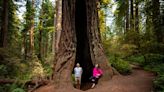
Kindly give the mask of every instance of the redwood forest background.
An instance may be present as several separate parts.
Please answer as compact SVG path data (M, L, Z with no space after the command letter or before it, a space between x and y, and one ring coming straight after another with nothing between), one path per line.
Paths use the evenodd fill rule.
M43 85L45 85L53 81L55 59L56 59L55 53L57 52L55 47L59 42L55 41L57 30L60 30L61 25L57 25L58 21L60 21L60 16L57 14L61 12L59 9L61 6L59 2L60 0L0 0L0 92L25 92L28 90L33 90ZM131 65L137 65L141 67L145 70L154 72L157 76L153 82L154 86L154 92L163 92L164 90L164 36L164 0L99 0L97 4L99 28L101 36L101 43L103 44L104 52L108 59L110 65L116 69L120 74L125 75L129 75L132 73L132 69Z

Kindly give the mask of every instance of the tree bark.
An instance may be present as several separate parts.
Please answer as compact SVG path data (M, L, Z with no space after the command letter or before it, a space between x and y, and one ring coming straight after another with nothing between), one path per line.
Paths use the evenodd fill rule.
M90 51L92 63L95 65L96 63L100 65L102 68L104 72L104 75L102 79L105 80L106 80L110 79L113 74L113 72L110 65L109 67L108 64L109 63L107 58L104 52L103 47L101 42L100 31L98 27L99 23L97 7L97 4L98 0L97 1L96 3L96 0L91 0L89 1L85 0L86 4L87 18L87 27L89 42Z
M54 41L55 41L54 44L54 52L55 50L54 56L56 60L57 55L56 57L59 45L60 38L61 34L62 26L62 0L57 0L55 1L56 3L56 10L54 23L55 29L54 38L55 36ZM53 69L55 72L55 68L57 60L54 61ZM54 77L54 74L51 76Z
M31 25L29 30L30 38L30 55L33 55L34 51L34 0L32 0L32 12L33 10L31 17Z
M49 50L49 35L50 34L46 33L45 42L46 40L45 45L45 57L47 57Z
M2 15L2 21L1 30L0 34L1 32L0 37L1 37L0 40L0 47L6 47L7 45L7 40L8 26L8 12L9 4L8 0L3 0L3 8L2 6L3 10Z
M139 33L140 35L139 28L139 8L138 10L139 6L139 1L137 0L135 0L135 30L137 35L135 39L134 40L136 41L134 41L136 44L139 49L140 47L140 40Z
M54 75L55 85L56 87L60 88L67 87L72 85L71 80L71 75L72 71L75 61L75 56L76 52L75 43L76 40L75 39L76 35L75 34L75 0L65 0L61 1L61 0L57 3L60 7L61 5L61 8L57 7L58 9L57 14L60 14L56 16L57 18L55 19L58 19L56 25L57 25L56 28L56 46L55 51L56 55L55 60L56 58L55 62L58 62L55 65ZM63 28L61 32L61 30L60 26L61 22L58 18L60 18L61 14L62 16L62 23L61 27ZM68 3L70 3L69 7L68 4ZM62 8L62 12L61 10Z
M153 15L152 16L153 26L154 24L153 28L156 38L157 42L162 42L162 34L161 36L162 33L160 29L160 10L159 6L160 8L160 4L159 0L152 0L153 9L152 11Z
M130 11L131 9L130 14L131 12L130 17L130 30L134 30L134 9L133 11L134 7L133 4L133 0L131 0L130 6L131 5Z
M43 49L42 42L42 31L44 30L40 29L39 30L39 53L38 57L41 61L42 59L42 47Z
M164 31L163 33L164 25L164 0L161 0L160 3L160 7L161 15L160 13L161 17L161 29L162 35L161 33L162 37L162 43L164 43Z
M129 14L129 0L126 1L127 5L126 3L127 7L126 14L126 28L125 32L126 34L129 30L129 17L130 19Z
M56 62L54 70L54 84L56 88L63 89L70 87L68 88L73 88L72 79L71 81L71 76L75 63L79 62L83 69L82 82L86 82L89 78L92 72L93 65L95 64L99 64L102 69L104 73L103 77L100 79L104 80L108 80L112 77L113 73L112 68L108 63L108 60L104 53L104 51L102 47L100 36L98 16L97 5L97 1L95 0L62 0L62 23L61 28L62 26L62 31L60 30L55 30L62 32L59 35L57 31L56 41L57 40L55 51L56 51L55 63Z
M56 3L57 3L56 8L57 9L56 12L57 10L56 15L56 25L55 23L56 27L56 37L55 44L56 42L55 47L55 51L58 51L60 38L61 37L62 25L62 0L57 0Z
M139 2L136 0L135 3L136 4L135 7L135 30L138 34L139 32L139 13L137 12L139 12L138 8Z
M22 47L22 55L25 60L27 59L27 32L24 32L27 30L23 30L23 34L22 32L23 37L22 40L23 38Z
M55 3L56 3L55 8L54 21L54 29L52 43L52 54L56 55L55 54L55 48L56 44L55 42L56 40L55 41L56 35L56 33L57 29L56 31L57 27L56 29L57 25L57 16L59 16L58 9L59 5L58 4L58 0L56 0ZM60 7L62 7L61 5ZM61 4L62 4L62 3L61 2ZM62 10L61 9L61 11L62 11ZM61 23L61 22L60 21L60 23Z
M57 30L54 29L54 32L52 34L52 53L54 56L55 52L55 31ZM54 28L55 28L56 22L55 24L56 20L56 15L54 15Z
M34 26L33 23L29 31L30 33L30 54L32 55L34 51Z

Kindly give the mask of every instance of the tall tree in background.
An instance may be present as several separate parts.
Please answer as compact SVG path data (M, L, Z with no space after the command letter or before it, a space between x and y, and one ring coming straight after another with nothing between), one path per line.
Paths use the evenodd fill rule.
M28 48L26 48L27 53L30 53L31 55L34 54L34 19L35 15L34 10L35 12L34 5L35 4L34 0L30 1L32 0L27 0L26 7L26 11L25 20L26 18L25 30L27 30L26 33L29 33L29 46L26 46L29 47L29 51ZM27 43L26 45L28 45Z
M34 17L35 15L34 10L35 12L34 3L35 3L34 0L32 0L32 1L31 5L32 3L31 8L31 12L32 10L30 17L30 21L31 21L29 30L30 40L30 54L33 54L34 52Z
M2 29L1 31L2 27L1 29L2 25L1 27L2 23L2 2L3 4L2 0L0 2L0 13L1 11L0 16L0 47L4 46L2 44L3 41L1 40L3 39L2 37L3 33L2 35Z
M126 0L127 10L125 11L126 13L126 17L125 15L126 19L126 20L125 24L126 22L125 26L126 28L125 29L125 33L127 33L128 32L130 28L129 27L129 17L130 19L129 14L129 0Z
M130 0L130 27L133 32L134 30L134 1L132 0Z
M2 2L3 4L2 0L0 2L0 12L2 12ZM1 27L2 19L2 18L0 18L0 30L1 30L1 29L2 25ZM2 17L2 13L0 13L0 17L1 17ZM1 31L0 31L0 32L1 32Z
M27 35L27 29L22 30L22 34L21 32L22 37L23 41L22 39L22 44L21 53L25 61L27 58L27 52L28 54L27 49L28 51L27 47L28 49L27 44L27 40L28 42Z
M39 29L39 37L38 42L39 40L39 47L38 58L41 59L42 57L43 52L42 48L44 47L42 47L43 37L42 36L43 32L43 28L42 24L43 26L43 21L41 17L40 16ZM41 11L42 13L42 10Z
M108 15L109 13L110 2L112 1L108 0L100 0L100 1L97 6L98 11L99 23L99 28L101 35L101 39L106 40L107 40L107 36L109 36L109 34L108 34L110 30L109 27L107 17L112 15Z
M18 54L20 53L21 49L20 45L21 39L20 40L21 36L20 33L20 29L22 25L21 25L19 17L17 13L18 7L17 9L18 6L13 0L9 0L9 18L8 25L9 23L8 30L8 40L7 38L8 42L8 46L10 49L11 47L13 51Z
M156 39L159 43L162 42L163 38L163 34L162 36L163 33L162 30L160 26L161 26L160 23L161 25L161 21L160 14L161 16L160 11L160 4L159 0L152 0L152 8L153 6L152 12L152 16L153 26L154 24L153 29L156 36Z
M135 0L135 30L138 34L139 32L139 1L137 0Z
M160 19L161 23L160 27L161 25L161 33L163 38L162 39L162 43L164 43L164 31L163 33L164 25L164 1L162 0L161 1L160 7L161 15L160 13L161 17L161 21Z
M157 41L160 42L160 38L159 33L160 35L159 28L160 20L159 22L160 14L159 6L160 6L159 0L152 0L152 5L154 8L152 10L153 15L152 18L153 23L154 27L153 29L155 34L157 38Z
M52 53L52 47L53 41L52 43L53 37L53 35L52 35L54 31L54 7L50 1L51 0L43 0L42 2L39 18L39 22L38 29L39 33L38 34L38 42L35 43L37 44L39 43L38 49L39 47L38 56L42 61L42 59L47 57L49 53Z
M2 8L3 10L1 14L2 14L2 18L1 16L2 20L1 28L0 37L1 37L0 40L0 47L6 47L7 45L7 40L8 26L8 14L9 4L9 0L3 0Z
M61 28L62 26L61 34L57 34L57 36L60 39L56 38L59 40L56 47L56 62L57 62L55 67L54 74L55 86L59 88L64 86L65 88L69 87L73 87L71 80L71 76L73 68L75 64L75 63L79 62L83 69L82 83L89 81L89 78L92 74L92 69L94 64L99 64L102 68L104 72L104 76L101 79L106 80L110 79L113 74L112 68L113 67L109 66L107 58L104 53L101 42L100 37L100 31L98 27L99 25L98 17L97 4L98 1L94 0L68 0L63 0L62 5L62 22L59 23L62 23Z

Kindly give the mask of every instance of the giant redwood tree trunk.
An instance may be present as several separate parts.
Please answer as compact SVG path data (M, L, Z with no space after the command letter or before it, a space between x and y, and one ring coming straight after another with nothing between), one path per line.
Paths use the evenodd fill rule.
M54 70L54 82L56 87L58 88L62 88L73 87L71 76L75 63L79 62L83 69L82 82L83 83L89 82L89 78L92 74L92 69L94 65L94 64L98 63L103 70L104 74L102 78L100 79L105 80L109 80L113 74L112 68L111 67L108 63L107 57L105 55L102 46L100 38L99 24L98 17L97 4L96 0L64 0L60 1L59 5L62 1L62 14L61 27L62 29L57 30L57 36L55 36L56 42L56 46L55 50L56 54L55 61L56 62ZM60 22L58 20L57 24ZM59 17L58 14L57 17Z

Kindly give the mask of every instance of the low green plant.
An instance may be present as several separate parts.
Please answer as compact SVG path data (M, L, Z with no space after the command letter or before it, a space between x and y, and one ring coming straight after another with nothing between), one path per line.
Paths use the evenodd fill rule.
M116 61L112 63L113 67L117 69L119 73L120 72L122 74L127 74L131 73L132 68L130 67L129 63L125 61L122 59L117 59Z
M147 65L155 65L159 64L164 63L164 55L156 54L145 54L145 57L146 59L144 64Z
M129 61L129 63L133 63L138 64L142 66L145 61L144 56L142 55L133 55L131 56L126 58L127 61Z
M0 92L10 92L10 88L11 84L1 84L0 87Z
M25 90L21 88L15 88L15 89L10 92L25 92Z
M111 56L110 58L109 56L109 60L111 64L119 73L123 74L127 75L125 74L130 74L132 70L131 66L130 66L129 62L126 61L120 58L115 56Z
M25 89L22 88L21 85L17 83L12 83L14 84L6 84L0 85L0 92L25 92Z
M146 54L145 56L146 60L143 64L145 70L151 71L156 73L157 75L157 76L154 81L153 80L155 92L164 92L164 71L163 73L164 69L164 55L156 54Z
M7 66L3 64L1 65L0 66L0 72L1 70L0 75L0 76L4 76L7 75Z
M154 83L154 87L156 92L164 92L164 74L159 76L155 79Z

